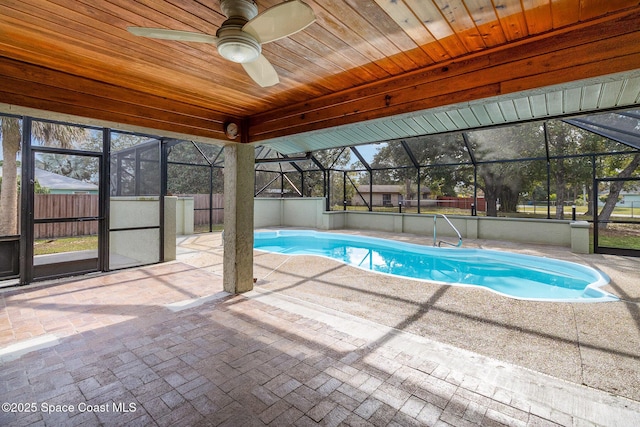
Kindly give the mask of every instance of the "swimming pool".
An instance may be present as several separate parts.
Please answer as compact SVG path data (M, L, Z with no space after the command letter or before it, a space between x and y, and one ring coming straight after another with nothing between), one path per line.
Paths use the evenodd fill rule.
M446 284L484 287L500 294L519 299L546 301L586 302L616 301L618 297L597 288L608 283L609 279L605 274L587 266L560 260L484 249L444 248L425 246L377 238L334 233L300 230L256 231L254 241L254 249L290 255L316 255L338 260L346 264L380 273Z

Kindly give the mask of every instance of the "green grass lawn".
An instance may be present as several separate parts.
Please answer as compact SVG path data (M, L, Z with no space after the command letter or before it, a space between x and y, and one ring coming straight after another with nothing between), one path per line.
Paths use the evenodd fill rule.
M599 235L598 243L600 247L619 248L640 250L640 237L634 236L605 236Z
M94 235L92 236L78 236L61 238L43 239L34 240L34 255L39 255L88 250L98 250L98 236Z
M208 233L209 231L209 224L202 224L200 225L195 225L194 228L194 233ZM213 224L212 228L212 232L219 232L223 231L224 227L223 224Z
M45 239L37 239L34 243L34 255L40 255L89 250L98 250L98 236L94 235L90 236L83 236L65 237ZM196 233L204 233L209 232L209 224L203 225L196 225L194 231ZM223 224L213 224L213 232L219 232L223 230Z
M598 243L600 247L620 248L640 250L640 224L609 224L605 229L599 228Z

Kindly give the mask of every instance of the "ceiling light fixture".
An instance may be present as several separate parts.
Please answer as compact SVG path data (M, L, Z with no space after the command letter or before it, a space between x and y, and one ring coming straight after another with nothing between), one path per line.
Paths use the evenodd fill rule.
M239 34L230 35L226 35L217 39L217 48L220 55L226 59L238 63L247 63L257 60L261 53L261 47L258 42L246 33L239 31Z

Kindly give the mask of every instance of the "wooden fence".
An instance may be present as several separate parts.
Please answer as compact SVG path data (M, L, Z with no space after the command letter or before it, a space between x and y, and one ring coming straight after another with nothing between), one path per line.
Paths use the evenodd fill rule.
M474 202L473 198L469 197L461 197L437 196L438 206L442 207L464 209L471 209L471 206ZM484 198L477 198L477 203L476 210L481 212L486 210L486 203Z
M193 197L194 201L194 226L209 224L209 194L181 194L177 197ZM223 194L213 194L212 201L212 224L221 224L224 220L224 198Z
M78 194L34 194L34 219L55 219L85 217L96 217L99 213L99 204L98 195ZM98 221L83 221L81 222L59 222L43 224L35 224L34 231L34 239L40 239L92 235L98 234ZM209 225L209 194L186 194L181 196L194 197L194 225ZM214 194L212 198L212 224L222 224L224 219L224 198L222 194Z
M34 194L34 217L36 220L41 219L55 219L85 217L95 217L99 215L98 195L80 194ZM60 222L44 224L35 224L34 229L34 238L37 239L94 235L98 234L98 221L84 221L80 222Z

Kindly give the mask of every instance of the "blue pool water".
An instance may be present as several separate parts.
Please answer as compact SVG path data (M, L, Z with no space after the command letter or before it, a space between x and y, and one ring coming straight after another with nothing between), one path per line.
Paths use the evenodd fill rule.
M290 255L315 255L332 258L350 265L380 273L448 284L476 286L481 286L501 294L520 299L552 301L589 302L618 300L615 296L597 288L610 282L605 274L592 268L571 262L506 252L478 249L432 247L376 238L312 231L256 231L254 242L254 249Z

